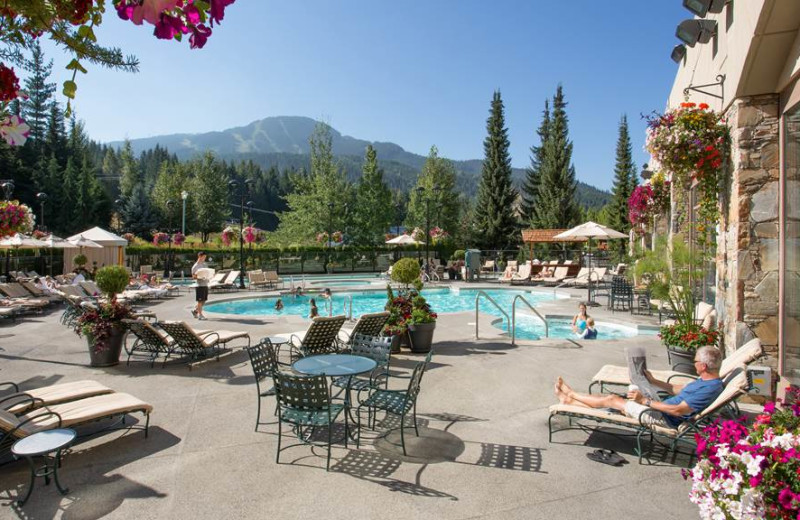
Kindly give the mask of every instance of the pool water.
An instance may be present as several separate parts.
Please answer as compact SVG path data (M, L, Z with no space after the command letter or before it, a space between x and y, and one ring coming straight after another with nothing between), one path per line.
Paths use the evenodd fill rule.
M321 315L328 315L328 305L332 305L333 314L348 314L350 298L352 296L352 314L354 319L363 314L383 311L387 300L386 290L372 291L333 292L330 303L317 294L305 295L298 297L287 295L281 297L285 307L279 311L275 309L276 297L262 297L207 304L204 309L209 312L242 315L292 315L307 316L309 312L309 299L314 297ZM436 313L448 313L474 311L478 289L459 289L440 288L423 290L423 295ZM536 292L513 290L487 290L486 292L504 309L510 313L512 302L516 295L523 295L533 306L546 301L552 301L556 298L552 292ZM502 316L496 308L483 299L480 303L481 312Z
M516 320L516 338L526 340L537 340L545 337L545 329L543 321L535 316L518 314ZM595 326L598 332L597 340L618 339L633 337L641 333L635 328L606 322L597 322ZM549 329L549 337L573 339L580 341L594 341L579 339L572 331L570 319L547 318ZM494 325L508 332L505 318L501 321L497 321Z

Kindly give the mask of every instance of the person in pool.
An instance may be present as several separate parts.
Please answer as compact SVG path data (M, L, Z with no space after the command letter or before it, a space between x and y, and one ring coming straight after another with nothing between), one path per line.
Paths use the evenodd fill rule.
M329 288L325 288L321 293L321 297L326 299L330 299L332 295L331 291Z
M316 304L315 299L311 298L309 301L310 305L310 309L309 318L313 319L314 318L319 316L319 312Z
M591 317L587 317L586 322L586 327L583 332L579 336L580 338L585 339L597 339L597 330L595 327L595 320Z
M284 306L283 302L281 298L278 298L275 304L275 310L279 311L283 310Z
M579 303L579 311L577 315L573 318L572 323L572 330L574 334L582 335L587 327L587 321L588 317L586 303Z

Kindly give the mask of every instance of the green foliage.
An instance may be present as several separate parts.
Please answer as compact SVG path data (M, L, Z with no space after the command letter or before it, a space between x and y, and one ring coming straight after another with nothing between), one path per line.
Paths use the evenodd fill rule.
M131 197L135 186L141 184L142 180L140 169L137 161L134 157L130 141L126 140L122 149L119 153L120 175L120 195L126 199Z
M95 275L95 281L102 292L110 297L114 297L115 295L124 291L128 285L129 279L129 275L127 271L124 267L116 265L101 267Z
M393 281L404 284L406 288L416 280L420 278L420 267L418 262L412 258L402 258L393 265L391 277Z
M466 259L465 258L465 250L461 249L459 249L454 252L452 256L452 260L457 261Z
M392 194L383 179L383 170L378 167L377 153L372 146L367 146L361 179L357 186L353 235L356 243L365 244L384 244L384 235L392 223L393 218Z
M519 241L517 222L514 213L514 205L517 195L511 180L511 161L509 153L509 141L504 119L504 108L500 93L495 91L491 104L490 115L487 121L487 136L484 142L484 159L474 218L481 246L486 249L505 249Z
M56 89L55 83L48 82L52 69L53 64L52 60L46 61L40 45L37 40L31 46L31 58L29 66L32 73L24 80L24 88L28 95L27 99L22 102L22 116L30 127L29 142L37 151L41 151L47 132L47 125L51 100Z
M126 232L129 232L148 241L152 238L151 233L158 224L158 217L151 205L150 199L142 183L134 187L130 197L125 200L121 208L120 215Z
M210 234L222 230L224 222L230 215L228 182L229 178L223 164L218 161L211 152L207 152L202 158L192 161L187 167L195 173L190 192L193 200L193 210L197 231L201 234L201 238L204 243L208 241Z
M613 199L608 208L608 225L618 231L625 233L629 231L631 226L628 216L628 201L634 188L637 184L637 172L632 156L632 149L626 116L622 116L619 126L619 133L616 150L615 176L613 186ZM619 241L619 247L624 249L625 245L623 241Z
M452 161L439 157L437 148L433 145L418 177L416 188L410 192L410 197L405 225L410 229L417 227L425 230L429 207L431 227L438 226L448 232L456 228L458 220L459 198L455 191L456 177L456 171ZM419 187L423 188L422 192L417 191Z
M524 224L533 228L537 227L537 220L536 211L541 175L541 167L544 155L544 145L549 139L550 115L549 100L545 100L545 107L543 113L543 117L537 132L539 139L539 146L531 146L530 165L526 170L526 174L525 179L522 185L522 203L521 207Z
M78 254L73 257L73 263L79 267L83 267L88 261L87 257L86 256L82 254Z

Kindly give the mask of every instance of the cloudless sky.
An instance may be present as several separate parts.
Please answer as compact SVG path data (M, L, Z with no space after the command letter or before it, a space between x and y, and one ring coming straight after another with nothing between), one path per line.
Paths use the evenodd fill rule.
M102 142L174 133L197 133L237 127L268 116L299 115L325 120L343 134L366 140L395 142L410 152L426 155L434 143L442 155L454 159L482 159L487 116L493 90L500 89L505 105L513 166L526 168L546 98L552 97L559 82L564 86L577 179L607 189L612 185L619 117L627 113L637 165L647 161L641 114L663 109L678 67L670 58L676 24L692 15L681 7L681 0L561 0L412 0L388 2L371 0L239 0L231 6L203 50L190 50L187 42L157 41L150 26L138 27L118 19L112 7L97 33L100 42L136 55L141 63L138 75L92 67L78 79L76 110L91 138ZM68 58L49 44L44 50L55 62L53 78L62 83Z

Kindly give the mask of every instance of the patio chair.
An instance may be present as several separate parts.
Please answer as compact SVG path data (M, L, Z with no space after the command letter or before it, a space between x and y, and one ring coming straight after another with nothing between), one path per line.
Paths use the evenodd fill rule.
M511 285L527 283L530 281L532 265L526 263L519 268L517 272L513 274L510 280Z
M720 367L720 376L723 380L736 369L744 369L763 354L763 348L759 339L754 338L734 351L723 360ZM604 365L592 378L588 391L591 393L596 385L600 392L605 392L607 388L615 386L626 387L631 384L628 366ZM649 370L650 374L658 380L668 382L690 382L697 378L691 375L670 370Z
M328 317L317 317L313 319L311 325L301 339L297 334L291 334L288 341L292 359L320 354L337 353L340 349L340 343L338 337L339 332L347 318L343 315Z
M283 367L290 368L289 364L279 362L276 350L269 338L263 338L260 342L246 349L251 362L256 384L258 402L255 431L258 431L258 427L261 422L261 401L262 397L275 396L274 375ZM263 389L262 385L268 377L273 383L269 388ZM277 401L276 403L276 414L277 412Z
M89 380L77 381L52 385L21 391L18 384L11 382L0 382L0 387L6 387L12 389L12 393L0 398L0 408L17 415L37 408L109 393L113 393L113 390L95 381Z
M150 323L141 319L126 319L122 321L135 338L133 344L129 347L125 343L125 349L128 354L126 365L129 365L131 356L136 352L144 352L149 354L151 366L152 367L160 354L163 354L168 357L177 346L176 341L164 332L157 329ZM202 331L197 331L199 335Z
M248 289L251 290L261 289L268 286L265 273L260 270L253 271L247 271L248 283Z
M271 270L273 271L266 271L265 274L266 283L273 287L277 287L279 283L283 288L283 279L279 277L277 271Z
M2 283L0 286L0 292L9 298L16 304L32 308L36 308L40 309L49 305L50 301L49 300L34 298L18 283Z
M24 281L19 283L29 294L31 296L38 299L43 299L47 300L51 302L61 301L61 297L57 294L47 293L30 281Z
M127 426L128 429L143 429L147 438L148 434L150 414L153 406L125 393L110 393L42 407L18 416L0 409L0 452L4 452L17 440L37 432L61 428L74 428L101 420L124 416L139 412L145 416L145 426Z
M385 381L382 386L386 387L388 383L392 338L360 334L353 334L350 353L354 355L370 358L377 362L377 366L365 377L358 377L342 376L333 380L332 385L341 388L349 388L359 393L365 390L379 387L381 380Z
M383 330L384 326L390 314L387 310L383 312L363 314L356 323L352 330L340 330L338 336L341 343L345 345L349 345L354 337L358 334L369 336L380 336Z
M554 434L559 431L580 429L584 431L591 430L601 431L601 427L606 424L633 430L636 436L636 453L641 464L644 453L642 449L642 438L648 435L650 447L657 438L665 438L669 441L668 452L677 453L677 447L681 444L694 445L694 436L698 433L712 420L713 416L734 405L736 400L747 392L750 385L745 371L737 368L725 381L724 389L717 399L706 408L697 412L675 428L655 425L646 419L647 414L658 413L650 407L637 418L629 417L616 411L605 409L594 409L576 405L557 404L549 407L550 414L548 422L550 443ZM553 429L553 419L557 416L568 417L568 424L565 428ZM594 428L582 422L587 420L598 424Z
M246 338L248 348L251 341L249 333L240 331L217 330L213 331L195 331L184 322L177 322L160 322L159 326L167 332L176 342L176 347L166 355L164 363L169 359L170 355L176 353L186 356L193 360L215 356L218 361L223 350L230 341ZM192 368L194 363L190 362L188 367Z
M495 271L496 267L496 262L493 260L487 260L483 265L480 270L481 273L492 273Z
M411 412L416 436L419 436L416 414L416 404L422 378L426 369L432 358L434 352L432 349L423 361L416 365L409 379L407 390L391 390L387 388L375 388L368 398L361 403L357 409L358 425L358 436L357 446L360 442L361 414L361 408L366 407L368 411L368 419L373 418L372 430L376 427L377 411L381 410L400 417L400 423L401 443L404 455L407 455L404 438L405 422L406 416Z
M541 278L539 282L546 286L555 286L563 282L566 277L570 267L564 266L556 267L553 276Z
M618 310L631 310L633 306L633 287L624 276L613 276L611 284L611 290L609 298L609 305L611 308L612 312Z
M322 427L327 428L327 454L326 471L330 468L332 437L332 427L336 419L345 409L345 404L332 404L326 377L322 375L318 376L299 376L281 372L275 372L273 377L275 385L275 393L278 403L278 442L276 458L276 463L280 463L279 459L281 451L300 444L315 445L322 445L313 439L316 429ZM282 447L282 423L291 424L301 442L293 445ZM344 443L347 448L348 428L348 413L344 412L345 424Z

